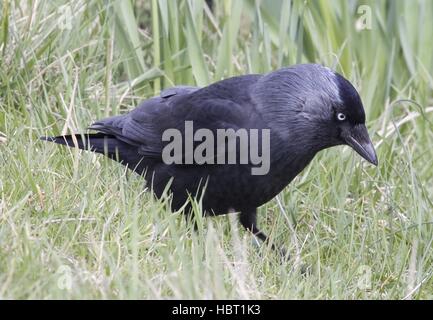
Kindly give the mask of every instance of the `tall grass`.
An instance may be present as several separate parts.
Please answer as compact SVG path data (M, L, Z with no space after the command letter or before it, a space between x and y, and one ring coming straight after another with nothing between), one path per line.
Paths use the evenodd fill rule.
M0 298L352 298L433 299L433 203L433 129L432 125L433 53L433 3L429 1L324 1L256 0L214 1L213 11L201 0L73 1L21 1L3 0L0 6ZM376 169L365 164L347 148L334 148L321 153L313 162L278 198L260 208L259 220L274 242L288 246L293 260L282 263L266 245L259 245L230 218L197 219L197 232L181 218L181 212L171 213L167 207L168 199L156 200L145 190L143 180L103 157L39 142L37 136L84 130L92 120L132 109L140 101L176 84L195 84L200 86L238 74L265 72L284 66L306 62L318 62L334 68L351 80L360 91L367 113L368 125L378 152L380 166ZM361 4L371 13L371 28L363 29ZM195 210L200 213L200 203L194 203Z

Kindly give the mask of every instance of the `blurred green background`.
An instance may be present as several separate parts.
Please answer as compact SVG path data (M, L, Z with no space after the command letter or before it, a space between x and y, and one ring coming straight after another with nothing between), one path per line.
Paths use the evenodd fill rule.
M202 1L198 0L81 0L73 1L41 0L2 0L0 7L0 298L256 298L433 299L433 206L432 202L433 186L433 1L253 0ZM276 243L286 245L294 258L283 264L266 245L260 247L228 217L198 220L199 232L194 232L177 213L172 214L166 207L167 199L158 202L145 191L141 178L124 171L122 167L96 155L42 143L36 137L84 130L95 119L132 110L139 101L159 93L161 89L181 84L205 85L234 75L265 72L289 65L310 62L321 63L336 70L351 80L360 93L366 110L368 126L381 163L377 169L368 166L349 150L341 147L323 151L280 196L260 209L259 222ZM194 203L196 211L200 212L200 203Z

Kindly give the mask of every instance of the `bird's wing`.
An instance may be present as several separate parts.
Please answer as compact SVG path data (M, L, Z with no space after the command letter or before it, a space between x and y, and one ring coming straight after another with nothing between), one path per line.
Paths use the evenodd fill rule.
M145 157L160 158L164 147L167 143L162 141L162 133L168 129L177 129L184 136L185 126L185 121L193 121L194 131L201 128L206 128L216 133L216 129L235 129L245 127L249 116L248 109L228 97L215 95L209 95L207 91L200 92L199 88L193 87L175 87L162 92L161 96L152 98L143 102L135 109L128 114L107 118L96 122L89 128L105 134L114 136L121 141L138 148L138 153Z
M120 140L132 145L139 146L147 140L151 140L150 132L144 132L150 128L147 122L152 121L155 115L165 110L171 103L174 98L179 98L187 95L200 89L199 87L187 86L176 86L162 91L159 97L155 97L144 101L135 109L128 114L113 116L95 122L88 128L109 135L113 135Z

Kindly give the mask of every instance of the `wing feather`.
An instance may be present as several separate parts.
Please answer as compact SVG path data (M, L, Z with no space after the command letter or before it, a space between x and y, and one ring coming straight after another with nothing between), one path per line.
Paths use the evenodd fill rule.
M141 103L138 107L127 114L103 119L96 122L89 128L105 134L114 136L121 141L137 147L140 155L147 157L161 157L164 146L167 142L162 142L162 134L167 129L178 129L183 135L185 121L193 121L194 129L206 128L216 133L216 129L229 129L248 128L251 124L251 101L245 96L245 104L239 101L239 91L236 86L243 87L240 80L227 81L226 87L215 87L211 90L207 87L203 89L183 86L171 88L163 91L160 96L149 99Z

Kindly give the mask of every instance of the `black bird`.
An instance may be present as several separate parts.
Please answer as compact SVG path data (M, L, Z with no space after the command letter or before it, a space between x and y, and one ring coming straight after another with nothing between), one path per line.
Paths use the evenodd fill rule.
M165 89L159 96L148 99L129 113L96 121L89 128L97 133L47 137L41 139L104 154L143 175L157 197L161 197L167 184L172 195L171 210L179 210L187 201L190 194L201 197L204 214L209 215L225 214L232 211L240 212L240 223L264 242L268 237L258 229L256 219L257 208L272 199L302 171L319 151L336 145L349 145L365 159L375 165L379 162L365 126L365 113L358 93L348 80L328 68L315 64L303 64L277 70L269 73L240 76L220 81L203 88L182 86ZM187 152L185 140L179 159L182 163L167 164L163 157L164 150L170 142L162 138L167 129L177 129L187 140L186 121L192 121L194 133L201 129L208 129L216 137L218 129L233 129L260 130L261 147L265 147L262 132L269 130L269 170L263 174L253 174L252 169L257 166L249 157L247 163L240 163L240 137L236 136L236 164L213 164L220 149L210 153L207 163L198 163L194 158L192 163L186 163ZM228 146L229 138L224 143Z

